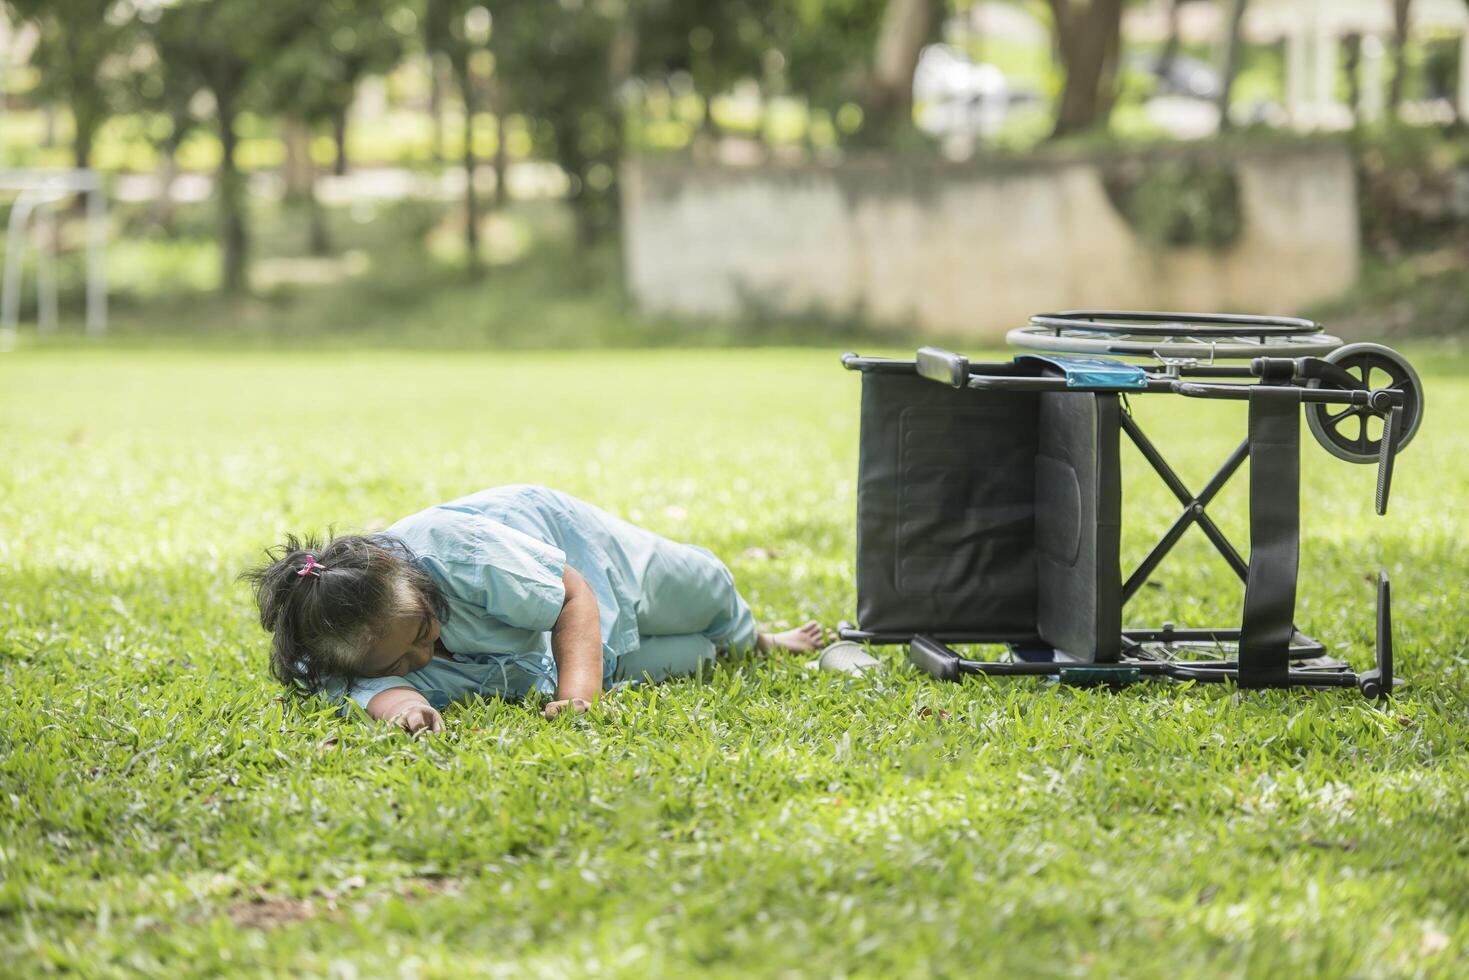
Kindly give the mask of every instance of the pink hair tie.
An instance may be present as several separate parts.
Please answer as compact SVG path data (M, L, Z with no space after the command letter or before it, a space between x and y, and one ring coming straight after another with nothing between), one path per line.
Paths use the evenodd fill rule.
M320 577L322 571L326 570L327 566L318 563L313 555L307 555L306 563L297 573L298 577Z

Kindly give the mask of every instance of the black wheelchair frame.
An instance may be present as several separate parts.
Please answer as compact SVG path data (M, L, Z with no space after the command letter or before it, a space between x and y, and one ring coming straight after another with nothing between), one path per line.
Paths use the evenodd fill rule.
M1369 697L1389 697L1394 686L1390 583L1386 572L1377 573L1376 665L1357 674L1294 623L1299 553L1300 411L1321 413L1312 431L1349 415L1360 419L1360 435L1329 451L1362 463L1375 454L1378 515L1386 512L1396 454L1416 429L1424 405L1418 378L1372 389L1370 367L1357 378L1326 356L1257 356L1240 365L1161 356L1162 366L1144 369L1118 361L1021 356L1012 361L970 363L963 355L922 347L912 361L844 355L843 366L864 376L862 464L859 471L858 618L863 625L839 624L841 638L878 645L907 644L909 660L935 677L1050 675L1070 684L1116 686L1152 676L1209 683L1233 681L1243 688L1356 688ZM1239 628L1123 627L1120 614L1190 527L1197 525L1246 587ZM1125 399L1158 394L1249 402L1248 433L1197 493L1190 489L1132 416ZM1107 339L1126 332L1146 349L1158 337L1224 336L1232 342L1290 351L1297 340L1328 351L1341 343L1307 321L1283 318L1081 311L1035 317L1031 329ZM1120 574L1121 487L1116 447L1124 433L1181 505L1181 512L1125 581ZM1243 557L1206 509L1249 458L1249 558ZM975 446L1023 465L1031 446L1040 472L999 485ZM949 644L1006 643L1013 659L993 662L962 657ZM925 541L948 535L967 556L954 560ZM1057 506L1042 499L1058 483L1081 488ZM1383 419L1376 447L1368 435L1368 417ZM952 392L946 397L908 379L937 383ZM1113 364L1126 369L1122 382L1105 376ZM986 595L986 590L1014 588L1009 599ZM1034 567L1034 587L1015 583ZM1023 514L1027 486L1034 504Z

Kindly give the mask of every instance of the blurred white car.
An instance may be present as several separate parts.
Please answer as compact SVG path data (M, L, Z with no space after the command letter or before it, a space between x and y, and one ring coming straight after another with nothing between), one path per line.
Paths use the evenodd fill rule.
M955 47L945 44L934 44L922 49L914 75L913 95L919 129L938 137L982 137L993 133L1000 125L1014 102L1028 99L1031 93L1018 93L1013 90L1002 72L994 65L973 62Z
M1166 65L1153 56L1138 56L1127 59L1131 69L1153 76L1156 82L1156 95L1185 97L1213 101L1218 97L1220 81L1217 69L1208 63L1184 54L1175 54Z

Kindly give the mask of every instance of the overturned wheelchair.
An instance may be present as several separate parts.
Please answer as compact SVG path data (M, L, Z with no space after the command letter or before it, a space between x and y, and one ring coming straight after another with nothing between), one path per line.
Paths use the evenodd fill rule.
M954 681L965 675L1056 675L1063 683L1121 685L1149 676L1208 682L1236 681L1240 687L1355 687L1368 697L1386 697L1393 689L1390 582L1384 571L1377 579L1376 665L1359 675L1294 623L1299 551L1301 410L1319 444L1340 459L1377 465L1376 511L1387 511L1395 456L1410 443L1423 421L1424 391L1415 370L1398 352L1377 344L1344 344L1309 320L1282 317L1085 310L1035 316L1006 339L1026 351L1009 361L978 363L937 348L921 348L913 361L843 355L843 365L863 377L857 516L857 623L838 627L843 639L876 644L907 644L910 661L937 677ZM1196 524L1246 586L1239 627L1123 627L1122 610L1188 529ZM1247 434L1200 491L1189 489L1127 410L1127 395L1248 401ZM1121 579L1121 434L1126 435L1183 506L1181 513L1126 580ZM1207 506L1249 458L1249 558L1244 558L1207 513ZM949 644L1009 644L1010 660L968 660Z

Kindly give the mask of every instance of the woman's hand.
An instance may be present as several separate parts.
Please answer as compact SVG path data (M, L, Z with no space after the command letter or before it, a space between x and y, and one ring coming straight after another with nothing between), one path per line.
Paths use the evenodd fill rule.
M584 713L592 706L588 700L576 697L566 699L558 700L548 703L544 710L544 715L548 720L553 719L564 710L570 710L577 714Z
M441 733L444 729L443 717L432 707L426 704L412 706L390 720L412 735L425 730L434 733Z

